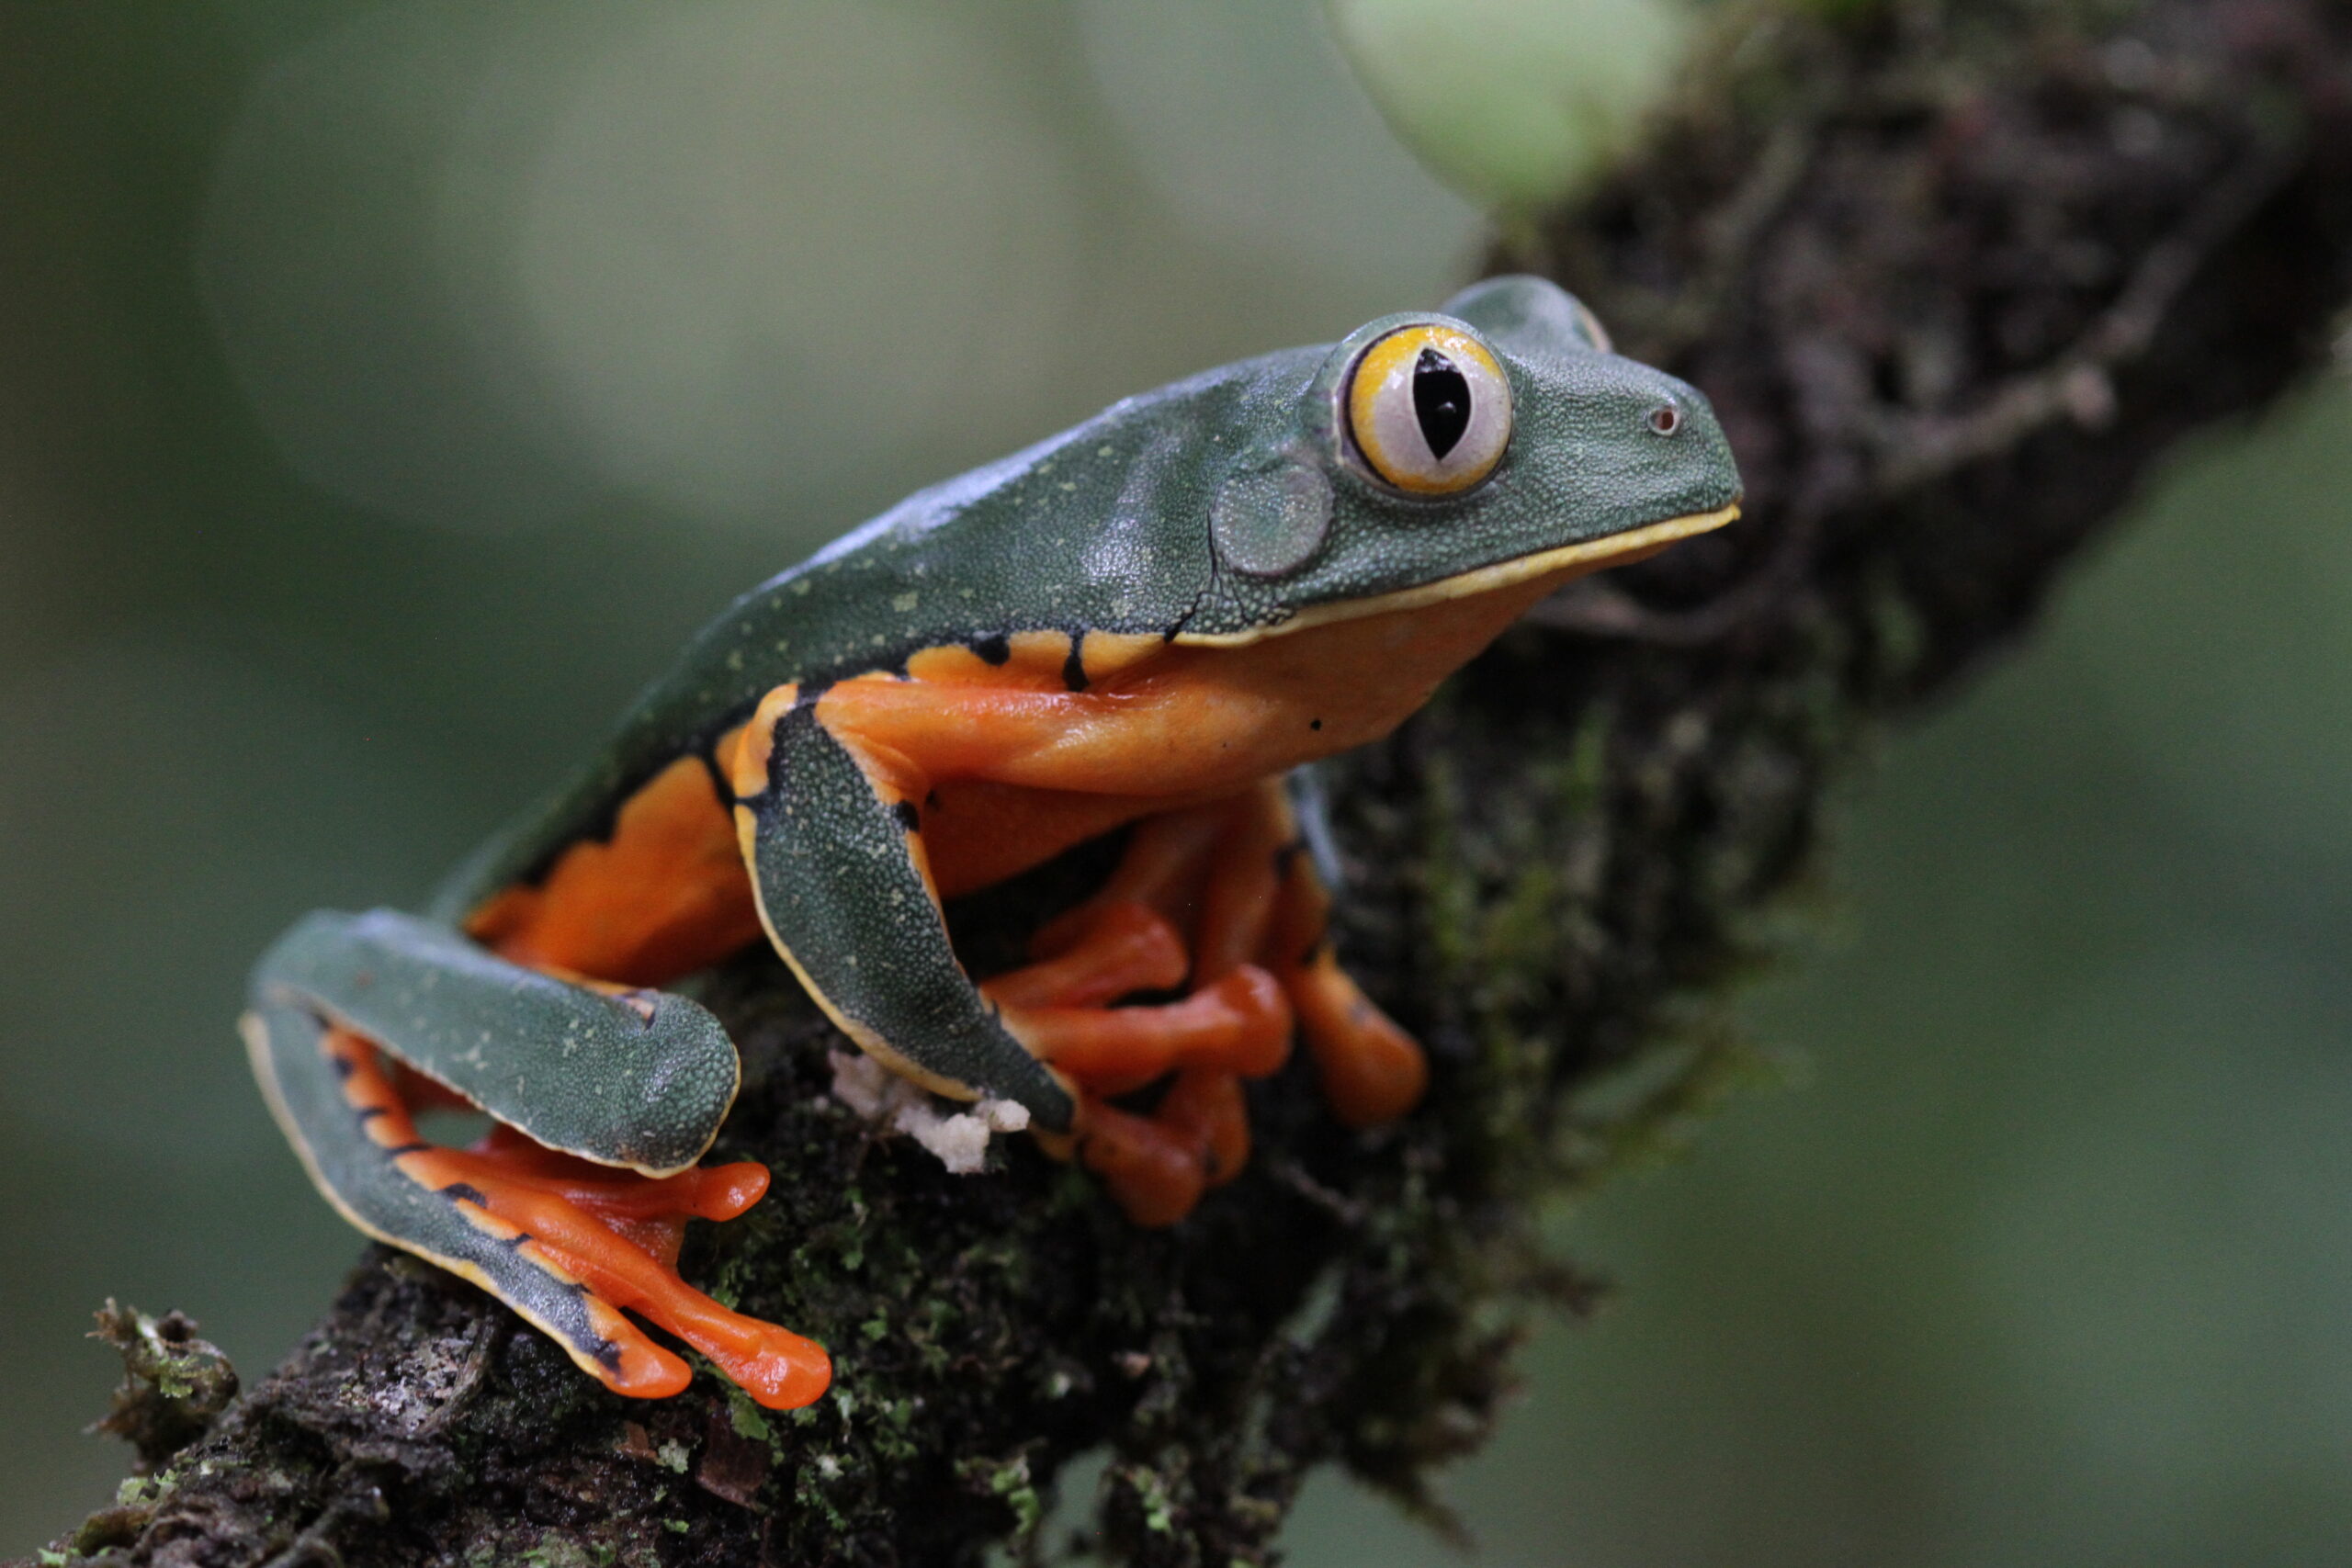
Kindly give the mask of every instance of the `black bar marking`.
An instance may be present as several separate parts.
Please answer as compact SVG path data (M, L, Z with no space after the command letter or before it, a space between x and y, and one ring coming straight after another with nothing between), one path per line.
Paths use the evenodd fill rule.
M989 665L1001 666L1008 662L1012 654L1008 633L996 633L975 639L967 645L975 654Z
M911 800L902 799L895 803L891 809L902 830L911 834L919 829L921 822L920 810Z
M1200 614L1206 599L1206 593L1196 596L1193 604L1170 625L1161 633L1164 643L1172 643L1182 633L1189 623Z
M489 1201L487 1195L470 1184L459 1181L436 1190L439 1194L450 1200L453 1203L460 1201L471 1202L487 1210Z
M1073 693L1084 691L1088 687L1089 680L1083 661L1082 652L1085 632L1071 633L1069 651L1064 665L1063 676L1067 688Z
M430 1151L435 1146L429 1143L419 1141L385 1148L381 1151L385 1157L395 1159L408 1155Z
M714 790L715 795L723 806L733 798L732 786L718 759L714 743L697 753Z

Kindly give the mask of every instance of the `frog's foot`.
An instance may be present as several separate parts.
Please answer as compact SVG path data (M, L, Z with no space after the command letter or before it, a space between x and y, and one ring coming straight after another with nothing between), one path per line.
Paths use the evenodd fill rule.
M787 1330L730 1311L685 1283L674 1267L687 1218L732 1219L759 1201L770 1182L767 1168L751 1161L701 1168L658 1179L610 1169L536 1145L508 1129L498 1129L481 1145L469 1150L429 1150L416 1156L417 1178L441 1191L455 1184L476 1195L464 1204L514 1229L520 1247L580 1283L608 1308L638 1313L696 1348L758 1403L772 1408L797 1408L820 1396L831 1381L830 1359L820 1346ZM655 1356L668 1358L678 1388L686 1381L685 1368L622 1320L611 1333L629 1333Z
M1428 1082L1428 1063L1420 1045L1363 993L1324 943L1306 964L1292 967L1283 976L1284 987L1296 1010L1328 1103L1340 1122L1355 1128L1373 1127L1402 1117L1420 1101Z
M982 985L981 993L999 1007L1004 1026L1029 1050L1095 1096L1115 1095L1143 1087L1176 1069L1261 1077L1276 1070L1286 1057L1291 1029L1290 1007L1279 985L1263 969L1240 965L1177 1002L1116 1008L1107 1004L1137 991L1168 990L1182 983L1192 965L1180 938L1161 915L1139 903L1119 902L1094 906L1091 926L1065 951Z
M1243 797L1207 879L1197 950L1204 961L1234 962L1249 953L1278 978L1295 1012L1327 1101L1339 1120L1351 1127L1368 1127L1398 1119L1417 1105L1427 1087L1427 1061L1419 1044L1365 996L1338 963L1327 933L1330 899L1313 865L1283 782L1271 779Z
M1268 930L1266 960L1279 976L1295 1011L1327 1101L1339 1121L1356 1129L1378 1125L1403 1117L1419 1102L1428 1084L1428 1062L1420 1045L1371 1000L1339 964L1327 934L1329 898L1302 846L1294 840L1283 852L1281 885Z
M1038 946L1051 952L1077 942L1119 902L1142 904L1192 932L1195 985L1250 967L1272 975L1285 994L1311 1052L1326 1098L1339 1120L1357 1128L1392 1121L1411 1110L1426 1089L1428 1065L1419 1044L1374 1004L1339 964L1327 937L1330 901L1302 843L1292 806L1280 781L1269 781L1231 800L1156 817L1138 825L1120 864L1101 892L1041 930Z
M1263 968L1241 964L1176 1002L1120 1008L1106 1004L1135 992L1174 988L1193 966L1180 937L1163 916L1144 903L1114 898L1090 901L1080 919L1060 921L1036 946L1051 955L982 985L1011 1032L1080 1088L1078 1127L1085 1164L1101 1175L1130 1218L1148 1226L1172 1224L1189 1213L1205 1189L1238 1173L1248 1156L1247 1119L1238 1079L1270 1075L1286 1059L1291 1032L1290 1007L1280 985ZM1176 1079L1150 1114L1137 1114L1109 1104L1106 1098L1141 1088L1175 1072Z
M1191 1213L1207 1188L1231 1179L1246 1165L1250 1149L1247 1110L1238 1077L1228 1072L1188 1071L1180 1075L1148 1117L1122 1110L1092 1095L1082 1096L1080 1123L1083 1163L1101 1177L1130 1221L1151 1228L1175 1224Z
M363 1231L471 1280L553 1337L583 1371L620 1394L662 1398L684 1389L692 1375L684 1359L656 1343L625 1314L635 1311L705 1353L763 1405L793 1408L819 1398L831 1379L823 1348L787 1330L729 1312L682 1281L674 1263L686 1218L729 1219L756 1201L768 1185L765 1168L743 1163L651 1179L556 1153L503 1129L472 1150L451 1149L423 1140L376 1047L298 1004L267 1000L247 1018L248 1043L267 1096L322 1192Z

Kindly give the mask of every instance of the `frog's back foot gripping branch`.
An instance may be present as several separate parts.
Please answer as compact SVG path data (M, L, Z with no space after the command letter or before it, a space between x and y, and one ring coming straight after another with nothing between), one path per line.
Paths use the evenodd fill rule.
M611 1168L535 1144L510 1129L467 1151L429 1144L419 1134L374 1042L448 1085L460 1024L477 1034L487 1017L477 991L513 966L402 916L312 916L265 960L243 1026L256 1077L318 1189L356 1226L377 1238L445 1267L485 1289L562 1345L581 1369L623 1394L659 1397L680 1392L692 1374L683 1359L648 1337L624 1313L638 1312L708 1356L762 1404L794 1408L820 1397L830 1381L830 1359L817 1345L787 1330L729 1312L684 1283L674 1269L684 1224L690 1216L720 1220L747 1210L766 1190L767 1172L755 1163L680 1169L657 1177ZM615 999L523 971L526 996L545 1003L538 986L570 992L599 1008ZM484 1075L449 1085L503 1117L505 1093L479 1094ZM609 1128L598 1135L640 1153L654 1146L637 1134ZM350 1028L365 1014L397 1024L390 1039ZM655 1015L637 1026L657 1027L662 1004L631 996L616 1003ZM708 1145L706 1129L690 1150L679 1147L686 1165ZM510 1023L496 1032L502 1051L515 1043ZM487 1087L519 1093L521 1080ZM380 1004L385 992L400 992L398 1004ZM435 967L454 952L463 962Z

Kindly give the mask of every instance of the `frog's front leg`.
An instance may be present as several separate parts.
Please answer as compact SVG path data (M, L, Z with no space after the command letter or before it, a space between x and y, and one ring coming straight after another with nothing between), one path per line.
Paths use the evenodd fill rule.
M1023 1105L1037 1131L1069 1132L1077 1104L1062 1083L1006 1031L995 1009L983 1002L952 951L916 823L926 783L909 758L876 752L819 721L819 702L786 686L763 699L729 762L740 832L763 919L775 946L821 1008L864 1051L924 1087L958 1099L995 1098Z
M1171 935L1116 930L1033 976L1020 992L977 989L952 953L921 819L933 778L923 761L872 741L860 730L858 707L784 687L763 701L729 760L741 831L763 915L777 947L833 1020L867 1052L924 1086L957 1098L993 1097L1023 1104L1038 1133L1095 1139L1116 1114L1080 1126L1070 1083L1116 1091L1179 1069L1261 1075L1279 1065L1287 1047L1290 1009L1271 977L1253 969L1176 1004L1108 1011L1100 1003L1131 991L1182 981L1190 961ZM1151 1207L1159 1224L1178 1218L1189 1205Z
M361 1230L470 1278L551 1335L583 1370L621 1393L657 1397L684 1388L689 1370L622 1315L638 1311L702 1350L763 1404L791 1408L818 1397L831 1377L824 1350L794 1333L727 1311L678 1279L673 1266L685 1218L733 1218L765 1191L766 1170L752 1163L688 1170L708 1144L736 1089L736 1054L714 1018L688 1000L663 993L576 985L510 964L430 923L381 910L363 916L314 915L300 924L263 959L244 1029L257 1078L317 1186ZM422 1139L377 1047L507 1123L475 1149L448 1149Z

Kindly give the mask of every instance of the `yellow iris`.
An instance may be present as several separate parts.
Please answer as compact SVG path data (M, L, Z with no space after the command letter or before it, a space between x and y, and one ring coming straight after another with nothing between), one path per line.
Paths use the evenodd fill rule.
M1511 424L1510 392L1502 369L1481 342L1456 328L1427 323L1402 328L1373 344L1360 357L1351 377L1347 400L1350 432L1365 462L1379 478L1402 491L1423 496L1449 495L1467 490L1491 474L1508 444Z

